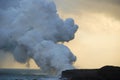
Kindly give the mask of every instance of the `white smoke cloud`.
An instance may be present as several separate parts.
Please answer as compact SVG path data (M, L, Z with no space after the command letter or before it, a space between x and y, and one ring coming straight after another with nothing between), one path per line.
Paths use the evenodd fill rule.
M57 42L63 42L67 41L67 42L73 39L74 39L74 34L76 31L78 27L74 22L75 21L71 18L69 18L64 21L61 19L57 13L56 7L54 3L54 2L46 0L21 0L19 7L16 8L16 7L9 8L8 10L2 10L0 11L6 13L1 15L3 15L3 22L0 23L0 49L4 49L11 50L13 53L15 58L18 62L25 63L31 58L33 58L37 64L39 66L40 66L43 71L48 71L53 68L57 72L67 69L69 69L73 68L72 64L76 59L76 58L69 49L65 46L61 44L57 44Z
M19 3L19 0L0 0L0 9L7 9L11 7L18 7Z
M54 70L57 70L57 72L60 72L67 69L72 69L74 68L71 64L76 61L76 58L69 49L65 46L61 44L55 44L51 41L43 41L35 47L36 54L33 54L33 59L34 57L35 61L39 67L40 66L43 70L45 72L50 72Z

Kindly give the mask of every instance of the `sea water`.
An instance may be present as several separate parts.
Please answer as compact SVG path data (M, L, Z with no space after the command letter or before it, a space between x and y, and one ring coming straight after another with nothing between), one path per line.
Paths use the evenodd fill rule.
M60 80L59 77L51 76L52 75L47 75L44 73L40 73L42 72L38 69L0 69L0 80Z
M1 76L0 74L0 80L61 80L57 77L48 77L34 76L24 76L18 75L20 76L10 75L3 75Z

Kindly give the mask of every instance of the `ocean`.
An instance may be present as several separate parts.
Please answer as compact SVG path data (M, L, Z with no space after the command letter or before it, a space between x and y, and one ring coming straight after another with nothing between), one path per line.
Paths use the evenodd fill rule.
M58 80L60 79L54 76L48 75L47 76L44 72L43 74L39 69L0 69L0 80Z

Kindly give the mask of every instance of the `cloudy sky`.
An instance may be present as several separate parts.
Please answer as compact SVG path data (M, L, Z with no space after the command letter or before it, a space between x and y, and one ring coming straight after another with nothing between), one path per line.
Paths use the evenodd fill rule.
M65 43L77 57L77 61L75 63L75 67L80 68L98 68L105 65L115 65L120 66L120 0L54 0L57 8L59 16L64 19L69 17L74 18L75 22L79 25L79 30L77 31L75 39L69 42L70 43ZM4 58L6 58L6 63L11 63L9 64L0 64L4 66L2 67L9 66L9 68L11 64L14 65L14 64L19 65L14 67L23 67L26 65L21 65L18 63L17 62L15 63L14 60L10 54L7 55L5 55ZM13 5L9 0L9 5L1 2L5 0L0 0L0 8L2 5L2 9L4 5L5 6L4 9L6 8L5 4L6 5L10 6ZM30 67L32 68L36 68L37 67L31 59ZM13 64L10 62L8 61L12 61L14 62ZM15 3L14 3L14 6L18 5ZM9 58L5 56L10 56ZM1 51L1 53L4 53L4 52ZM11 67L13 67L12 65Z
M66 44L74 53L77 57L77 61L75 64L76 67L81 68L98 68L105 65L113 65L120 66L120 14L120 0L55 0L58 10L58 12L62 18L73 17L76 22L79 26L79 30L77 31L76 36L74 40Z

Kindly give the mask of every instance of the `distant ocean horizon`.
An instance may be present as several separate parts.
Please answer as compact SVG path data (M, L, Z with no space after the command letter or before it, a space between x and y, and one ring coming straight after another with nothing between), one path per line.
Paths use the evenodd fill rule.
M4 68L0 69L0 74L33 74L37 75L41 74L45 74L46 73L42 73L40 69L20 69L8 68Z
M8 69L4 68L6 69L0 69L0 80L58 80L56 79L55 78L55 77L48 75L44 73L42 73L40 69Z

